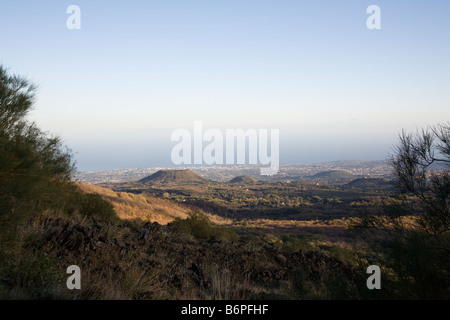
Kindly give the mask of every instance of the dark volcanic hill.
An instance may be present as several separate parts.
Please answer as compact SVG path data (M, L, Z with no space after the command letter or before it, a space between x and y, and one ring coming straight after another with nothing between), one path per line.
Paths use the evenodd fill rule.
M258 181L252 177L251 177L247 175L242 175L244 176L238 176L234 178L229 181L231 183L251 184L252 184Z
M393 182L387 179L379 178L358 178L347 183L347 186L359 188L377 187L393 185Z
M160 170L157 172L138 181L141 183L149 184L164 183L200 183L209 181L198 174L188 169L183 170Z

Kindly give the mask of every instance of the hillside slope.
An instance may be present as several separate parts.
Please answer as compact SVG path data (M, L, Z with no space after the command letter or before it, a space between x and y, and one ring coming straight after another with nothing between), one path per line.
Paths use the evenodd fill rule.
M138 219L150 222L156 222L162 225L168 224L178 218L182 219L186 219L191 211L200 209L192 205L184 204L179 204L175 201L145 194L136 194L125 192L119 192L106 188L94 185L82 183L77 183L78 187L83 191L87 193L95 193L100 194L102 198L111 202L119 218L127 220L134 219ZM204 214L213 222L221 225L230 223L230 221L221 217L208 213Z
M116 192L110 189L82 183L78 183L79 188L87 193L98 193L105 199L110 201L113 205L118 217L122 219L140 219L151 222L155 222L164 225L178 218L185 219L191 210L191 208L187 206L181 206L173 201L141 194L135 194L123 192Z

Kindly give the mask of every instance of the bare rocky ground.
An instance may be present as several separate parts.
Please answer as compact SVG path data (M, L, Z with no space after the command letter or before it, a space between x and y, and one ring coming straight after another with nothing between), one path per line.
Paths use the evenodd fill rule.
M41 218L33 222L33 241L28 242L27 249L49 257L50 261L56 265L56 269L65 272L68 265L77 265L81 268L82 282L82 289L75 292L65 289L65 282L52 284L56 291L63 291L63 298L88 299L360 299L365 286L365 276L347 262L316 252L287 252L265 243L240 240L236 241L202 240L179 234L170 224L166 226L140 221L125 221L115 222L96 220L83 220L49 217Z

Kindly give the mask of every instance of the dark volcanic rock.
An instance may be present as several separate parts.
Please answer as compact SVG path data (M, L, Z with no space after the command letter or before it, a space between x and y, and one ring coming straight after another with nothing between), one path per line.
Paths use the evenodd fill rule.
M346 290L353 290L361 283L365 283L351 265L341 260L316 252L293 252L283 251L272 245L247 241L227 241L186 239L168 226L163 226L156 223L136 223L122 222L116 225L109 222L96 221L90 224L65 220L60 218L48 218L43 224L45 244L35 243L41 250L51 252L61 259L63 266L78 264L83 271L86 281L116 281L120 284L131 276L142 273L136 279L141 279L148 274L150 279L148 285L143 285L134 298L145 299L162 297L169 298L182 298L186 296L201 298L216 297L219 288L232 298L246 299L266 296L272 292L282 290L288 282L299 276L305 284L312 283L321 288L326 281L337 278L345 282ZM140 284L132 282L131 288Z

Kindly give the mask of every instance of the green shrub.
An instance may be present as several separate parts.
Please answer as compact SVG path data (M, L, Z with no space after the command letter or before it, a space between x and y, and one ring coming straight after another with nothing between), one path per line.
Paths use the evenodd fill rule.
M239 237L236 232L229 228L217 225L211 222L209 218L206 215L199 211L192 211L187 219L177 219L170 224L174 229L184 234L190 235L197 239L206 239L227 240L234 241L238 239Z
M0 236L13 232L16 225L24 221L31 216L48 209L44 206L54 198L60 197L65 191L64 186L69 183L75 168L70 150L63 146L60 138L49 135L38 128L34 123L29 121L27 117L34 103L36 87L25 79L8 73L7 69L0 65L0 229Z
M65 273L59 268L57 259L47 253L30 248L25 244L23 250L12 252L3 252L0 256L0 299L61 299L65 298L64 281Z
M83 194L82 198L81 209L81 214L92 217L97 217L101 219L112 219L116 217L116 213L112 204L108 201L102 198L100 194L93 193L89 194Z

